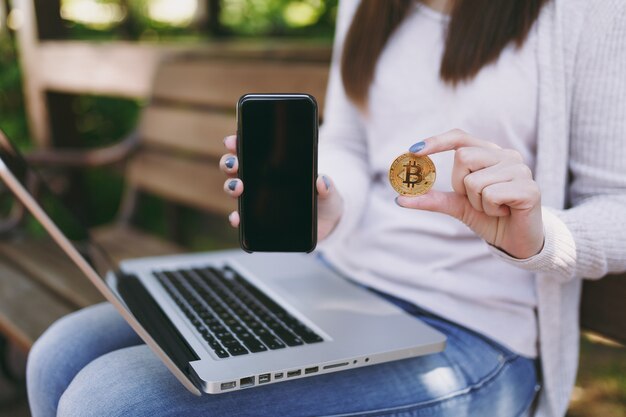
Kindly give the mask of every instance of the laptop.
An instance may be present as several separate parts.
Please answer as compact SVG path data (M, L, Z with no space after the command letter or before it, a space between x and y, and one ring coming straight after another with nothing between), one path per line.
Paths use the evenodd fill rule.
M444 349L446 339L444 335L387 301L336 273L313 254L246 253L241 250L232 250L125 260L114 266L106 253L89 238L89 233L42 181L10 142L0 134L0 176L6 186L37 221L187 389L198 396L204 393L217 394L367 366L438 352Z

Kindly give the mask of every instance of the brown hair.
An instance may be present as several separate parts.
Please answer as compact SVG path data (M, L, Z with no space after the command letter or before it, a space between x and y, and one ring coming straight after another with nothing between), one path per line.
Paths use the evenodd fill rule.
M486 65L496 60L504 48L512 41L519 47L523 44L542 7L549 0L453 0L454 3L449 24L440 70L441 79L452 85L471 79ZM416 0L362 0L355 14L345 40L341 64L341 73L347 96L361 107L366 106L369 87L373 79L376 63L390 36L404 19Z

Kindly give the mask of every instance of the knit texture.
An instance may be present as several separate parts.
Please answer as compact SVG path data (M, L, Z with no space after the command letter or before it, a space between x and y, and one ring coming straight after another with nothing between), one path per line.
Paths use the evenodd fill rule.
M539 308L540 348L544 385L536 415L543 417L564 416L578 368L579 306L582 278L600 278L608 273L626 271L626 3L621 0L555 0L547 5L541 16L539 31L540 93L538 147L536 179L541 188L544 204L554 210L544 210L546 241L542 253L528 260L516 260L499 253L505 261L536 271Z
M545 237L544 247L538 255L524 260L515 259L491 246L491 252L504 261L536 273L536 286L543 387L536 412L537 417L557 417L565 415L576 376L579 347L579 305L583 278L599 278L607 274L626 271L626 0L553 0L544 6L538 21L537 58L539 74L538 128L535 179L541 188ZM322 127L321 140L325 135L338 141L320 141L320 170L349 163L359 165L360 172L368 172L365 134L353 107L338 99L343 93L339 75L334 74L328 88L326 114L328 125ZM328 241L336 242L358 226L371 179L367 176L353 177L341 175L333 178L350 216L344 216ZM343 37L359 0L343 0L340 8L334 62L331 71L338 71L337 61Z

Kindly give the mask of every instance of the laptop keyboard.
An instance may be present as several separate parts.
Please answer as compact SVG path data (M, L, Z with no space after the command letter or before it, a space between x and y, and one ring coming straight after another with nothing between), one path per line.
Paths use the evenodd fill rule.
M221 268L208 267L154 272L159 281L218 357L223 358L322 342L322 338L230 267Z

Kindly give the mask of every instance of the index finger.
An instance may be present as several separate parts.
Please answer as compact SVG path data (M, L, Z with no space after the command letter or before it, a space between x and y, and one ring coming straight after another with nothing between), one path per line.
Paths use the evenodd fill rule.
M236 154L237 152L237 136L235 135L231 135L224 138L224 145L230 153Z
M426 139L420 143L413 145L410 150L414 154L422 156L452 150L457 150L464 147L477 147L491 149L501 149L501 147L493 143L472 136L460 129L454 129L439 135L436 135ZM414 151L412 149L416 147L421 148Z

